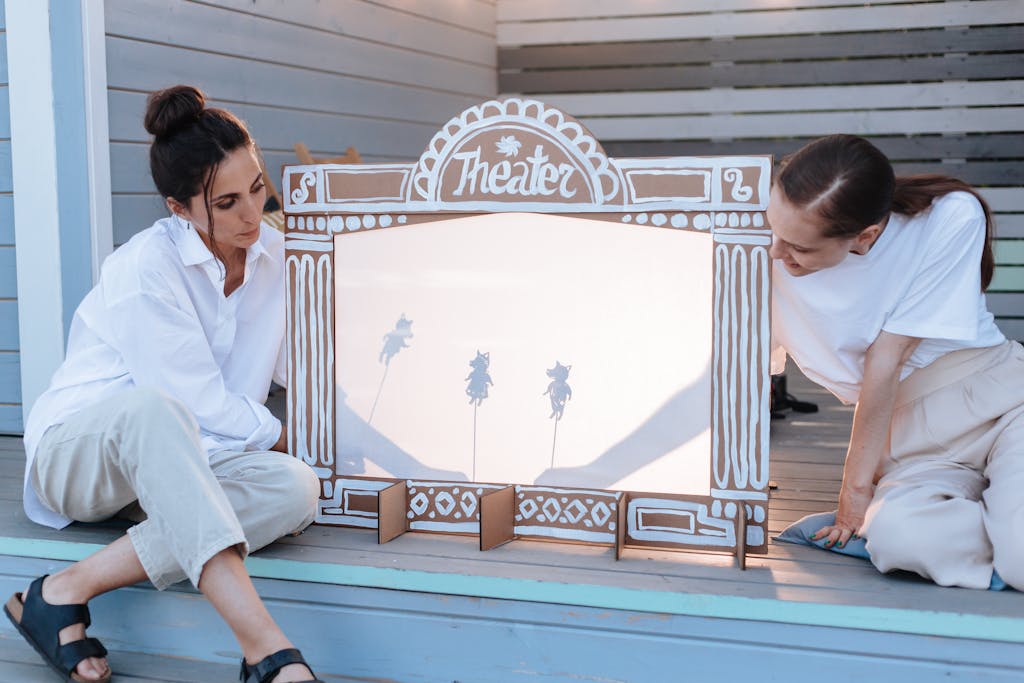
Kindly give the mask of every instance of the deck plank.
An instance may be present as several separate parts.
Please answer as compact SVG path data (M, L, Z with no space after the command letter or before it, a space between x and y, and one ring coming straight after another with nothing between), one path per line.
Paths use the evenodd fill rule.
M193 683L197 681L232 680L238 675L235 667L221 664L177 658L110 650L110 657L118 683ZM32 648L14 632L0 632L0 680L24 683L52 683L55 675Z

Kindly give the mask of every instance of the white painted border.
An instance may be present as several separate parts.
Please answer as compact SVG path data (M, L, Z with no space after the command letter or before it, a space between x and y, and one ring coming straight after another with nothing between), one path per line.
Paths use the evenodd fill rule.
M12 175L15 201L14 208L22 398L22 410L26 421L32 405L48 384L64 355L63 303L58 202L54 200L57 186L56 139L52 70L49 2L8 0L5 5L10 104Z
M641 205L650 203L674 201L682 203L688 201L701 205L705 204L711 200L712 169L692 169L638 169L636 170L626 170L624 173L629 191L629 196L632 200L632 205ZM649 176L654 175L703 176L703 194L699 197L675 197L639 195L634 182L634 176Z
M368 202L397 201L404 201L408 191L409 182L412 175L413 168L407 164L378 164L365 168L340 167L325 171L324 178L323 196L326 203L341 205ZM375 174L400 174L402 178L399 191L395 195L385 196L350 198L337 198L332 196L330 192L330 176L337 175L372 175Z
M113 250L112 204L109 129L105 48L104 0L82 0L83 67L85 84L86 147L88 170L92 260L92 282L98 283L101 264Z
M695 501L640 497L629 499L627 511L627 539L646 542L727 548L736 546L735 531L735 524L732 519L711 515L706 504ZM695 530L688 532L680 527L644 526L642 517L643 513L651 513L661 515L691 515L695 521ZM702 528L696 528L696 524L700 524Z

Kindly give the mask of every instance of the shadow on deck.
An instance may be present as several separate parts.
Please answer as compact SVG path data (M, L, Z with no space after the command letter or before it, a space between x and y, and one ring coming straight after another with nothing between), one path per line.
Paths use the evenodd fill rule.
M247 564L272 612L324 679L365 681L641 681L720 680L737 675L793 681L844 680L1021 680L1024 676L1024 594L940 588L910 575L880 575L868 562L813 549L772 542L767 556L748 556L748 570L739 571L732 556L628 549L619 562L610 548L520 541L480 554L476 538L411 533L380 547L374 531L315 526L299 537L285 539L251 557ZM106 641L118 681L228 681L236 675L237 644L206 602L187 585L161 594L142 584L94 600L92 633ZM819 413L773 421L771 477L777 484L769 504L769 529L773 535L803 514L834 509L853 411L802 378L790 374L790 391L821 406ZM122 534L124 525L75 525L59 532L29 523L21 510L22 445L19 439L0 438L2 588L9 593L22 588L29 578L85 556ZM0 664L3 680L50 680L41 663L4 620L0 632Z

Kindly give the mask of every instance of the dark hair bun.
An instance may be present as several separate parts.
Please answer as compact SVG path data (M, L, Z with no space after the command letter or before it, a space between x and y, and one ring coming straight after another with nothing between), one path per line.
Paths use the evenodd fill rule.
M147 108L144 119L144 125L147 131L156 138L162 138L183 127L198 120L205 107L205 95L195 87L184 85L177 85L151 94L147 99Z

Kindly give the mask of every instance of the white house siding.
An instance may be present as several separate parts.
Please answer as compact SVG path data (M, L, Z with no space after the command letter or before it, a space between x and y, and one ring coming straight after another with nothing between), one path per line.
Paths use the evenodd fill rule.
M335 155L354 145L365 160L407 160L417 158L440 126L467 106L496 94L495 4L488 0L217 0L106 0L105 9L114 242L120 244L166 212L150 178L147 153L149 138L141 123L148 92L177 83L195 84L205 91L213 103L230 109L247 120L278 185L281 165L296 162L292 145L304 141L315 156Z
M22 426L18 326L17 292L14 239L13 185L12 181L9 98L4 0L0 0L0 434L20 433Z
M660 0L631 3L614 0L498 0L499 92L534 95L583 120L613 156L752 153L787 154L814 137L837 131L866 135L893 159L899 174L942 170L981 187L997 214L997 273L988 297L1002 329L1013 338L1024 339L1024 131L1024 0L876 0L870 4L843 0Z

